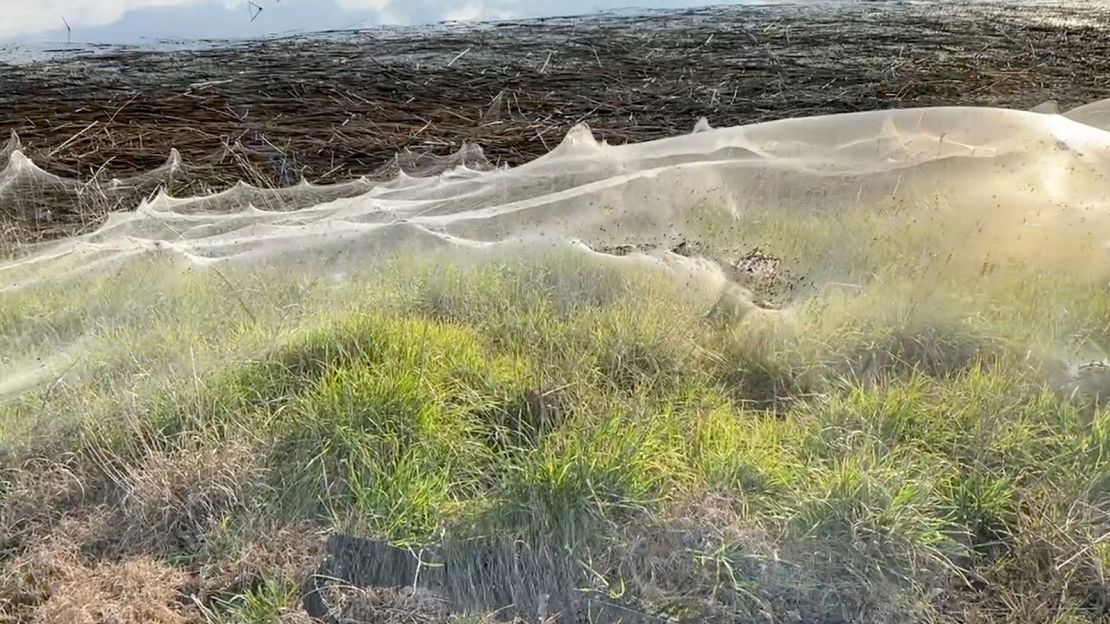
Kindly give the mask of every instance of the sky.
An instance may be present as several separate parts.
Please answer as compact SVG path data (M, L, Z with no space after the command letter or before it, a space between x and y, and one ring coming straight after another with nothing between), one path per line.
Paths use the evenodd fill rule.
M0 0L0 40L26 43L67 41L67 22L73 42L134 43L164 39L233 38L355 27L370 27L383 24L419 24L453 20L478 20L580 14L620 8L675 8L724 3L749 3L754 0L252 0L78 0Z

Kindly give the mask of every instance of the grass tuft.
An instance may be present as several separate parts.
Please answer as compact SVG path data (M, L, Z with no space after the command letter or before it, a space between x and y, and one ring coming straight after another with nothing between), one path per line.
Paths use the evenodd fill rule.
M1105 297L1074 281L1056 286L1084 315L997 302L1042 300L1048 282L1027 278L940 295L936 274L920 273L922 290L860 280L857 288L783 302L780 309L752 306L735 319L707 313L714 298L698 297L644 267L583 261L559 254L537 260L453 266L411 260L337 283L253 270L214 276L154 265L123 280L74 284L72 290L29 290L16 297L53 320L30 321L0 301L4 351L46 352L80 334L85 358L47 388L35 387L0 403L0 589L0 622L79 621L244 623L303 622L304 581L323 558L321 539L341 532L401 548L396 571L384 568L378 588L326 583L321 591L353 621L456 621L471 612L544 621L619 620L618 613L681 621L886 622L1098 622L1109 616L1110 413L1057 383L1060 372L1048 365L1067 336L1097 341ZM453 563L413 578L409 550ZM163 297L127 296L146 279L173 285ZM134 302L118 315L103 300Z

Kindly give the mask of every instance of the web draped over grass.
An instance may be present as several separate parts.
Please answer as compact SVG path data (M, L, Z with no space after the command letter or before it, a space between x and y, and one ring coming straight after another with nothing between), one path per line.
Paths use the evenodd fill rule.
M107 565L143 565L191 603L141 617L238 622L293 613L318 534L337 532L372 537L406 548L462 548L475 539L525 545L527 568L476 568L455 597L475 612L499 609L482 574L512 576L513 597L535 598L553 587L594 593L634 611L687 621L1097 621L1108 614L1110 419L1101 402L1110 380L1097 364L1110 337L1106 218L1098 209L1101 130L1030 113L1007 113L1006 123L1073 141L1068 159L1050 161L1051 152L995 149L985 162L944 156L881 172L859 168L898 135L897 155L914 141L881 124L864 145L838 126L821 126L843 158L833 172L799 166L778 176L793 151L790 126L781 126L742 182L718 145L728 134L693 134L704 161L727 170L683 165L666 142L638 153L636 176L627 160L588 166L614 148L568 144L550 160L549 181L535 172L494 189L487 174L465 174L438 187L411 181L427 230L398 229L349 242L344 262L314 262L333 239L294 236L264 211L139 213L62 252L52 246L9 262L0 303L0 435L5 461L0 493L3 538L0 615L32 622L65 607L64 587L98 589ZM137 245L138 234L172 218L216 231L231 218L253 222L233 240L218 232ZM584 226L589 210L565 219L550 208L585 186L611 216ZM324 223L305 210L351 219L358 202L341 201L289 213L302 233ZM664 179L710 189L685 204ZM534 235L546 227L568 235L554 242L504 235L509 229ZM524 195L542 187L546 212ZM644 199L636 184L665 196ZM816 204L821 186L837 193Z

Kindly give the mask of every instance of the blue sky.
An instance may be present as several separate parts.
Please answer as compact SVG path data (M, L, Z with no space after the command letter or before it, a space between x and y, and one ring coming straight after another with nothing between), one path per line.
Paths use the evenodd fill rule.
M99 42L128 43L167 38L244 37L357 26L366 27L383 24L416 24L450 20L493 19L586 13L607 9L685 7L708 4L749 3L753 0L253 0L262 10L252 22L248 0L0 0L0 40L27 42L63 41L67 38L62 18L73 28L73 42Z

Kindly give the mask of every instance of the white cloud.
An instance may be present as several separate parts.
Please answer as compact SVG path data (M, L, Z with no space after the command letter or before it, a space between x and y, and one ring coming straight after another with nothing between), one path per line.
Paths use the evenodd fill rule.
M484 0L335 0L340 7L352 10L377 10L387 23L411 24L449 20L472 20L495 19L503 12L497 8L488 6ZM509 4L515 4L517 0L509 0Z
M443 19L450 21L470 21L474 20L489 19L483 2L470 2L462 6L448 10L443 16Z
M0 38L8 38L48 31L64 30L63 17L75 31L110 25L120 20L128 13L142 10L177 7L193 7L200 12L207 6L245 10L246 0L0 0ZM512 11L505 11L506 5L518 4L518 0L492 0L497 6L491 6L487 0L285 0L295 11L302 12L318 3L327 4L348 10L374 12L385 22L402 24L440 21L445 19L458 20L494 19L511 15ZM254 0L268 9L275 4L275 0Z
M346 9L359 10L364 10L369 9L381 11L386 10L392 2L392 0L338 0L338 5Z
M363 11L366 23L418 24L447 20L470 21L587 12L599 9L630 5L650 7L683 6L721 0L253 0L268 9L257 28L245 29L242 34L250 34L271 24L308 29L334 27L342 13ZM0 39L32 35L49 31L54 33L63 30L63 17L74 28L76 38L99 27L110 27L130 13L153 9L186 8L184 16L190 22L161 27L156 36L175 37L179 33L163 31L176 29L194 35L218 34L229 30L228 21L218 14L222 8L245 11L247 0L0 0ZM127 37L132 35L125 31L110 31L109 38ZM159 14L157 10L150 12L155 20ZM727 2L743 2L747 0L723 0Z
M0 0L0 37L9 37L51 30L65 29L63 19L74 28L102 26L116 22L129 12L136 10L207 4L212 4L214 0ZM240 7L246 0L218 0L217 3L229 7Z

